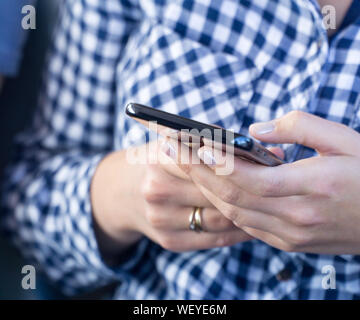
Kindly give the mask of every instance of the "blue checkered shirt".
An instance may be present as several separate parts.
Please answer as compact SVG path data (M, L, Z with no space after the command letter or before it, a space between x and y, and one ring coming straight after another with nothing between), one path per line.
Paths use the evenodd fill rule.
M360 256L324 255L282 252L257 240L222 248L183 253L169 252L145 237L121 257L121 263L115 268L107 266L101 258L94 233L89 192L91 180L99 161L109 152L144 143L145 129L124 115L124 107L130 100L205 122L215 124L246 134L249 124L274 119L292 110L303 110L360 130L360 20L356 21L342 30L329 44L318 4L311 0L68 0L64 6L49 58L43 93L31 128L17 137L15 157L7 172L3 191L4 225L9 235L27 257L38 264L58 287L71 294L87 291L114 282L119 283L113 298L126 299L350 299L360 298ZM287 161L313 156L315 151L296 145L286 147ZM336 289L323 289L323 267L330 265L336 269Z

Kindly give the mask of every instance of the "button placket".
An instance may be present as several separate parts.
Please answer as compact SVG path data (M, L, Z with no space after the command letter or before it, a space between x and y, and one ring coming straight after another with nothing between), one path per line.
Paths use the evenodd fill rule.
M269 270L270 274L265 283L265 290L264 299L281 299L285 297L293 296L295 291L300 287L300 278L301 274L302 266L301 262L296 255L291 253L279 252L269 261Z

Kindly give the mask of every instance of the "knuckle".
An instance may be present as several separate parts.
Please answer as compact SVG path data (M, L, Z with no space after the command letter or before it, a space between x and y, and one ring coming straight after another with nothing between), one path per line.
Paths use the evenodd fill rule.
M155 175L148 175L145 179L144 183L142 184L141 189L140 191L144 199L149 203L154 203L161 202L167 199L169 195L169 191L168 190L164 188L164 184L163 184L157 179Z
M305 246L306 246L309 244L310 244L311 239L309 235L305 232L301 230L299 231L294 231L289 234L287 238L287 244L290 248L290 251L298 251Z
M207 218L205 221L206 224L212 229L225 229L232 224L231 221L230 221L224 217L221 213L217 212L209 216L203 215Z
M230 246L235 242L230 234L221 234L223 235L219 235L219 236L216 240L215 246L216 245L218 247L225 247Z
M238 228L233 222L228 219L224 217L223 217L221 225L222 230L233 230L237 228Z
M341 179L337 179L330 177L325 178L327 179L322 179L319 182L317 189L317 193L322 196L327 198L331 198L338 195L341 189L340 187Z
M179 163L178 164L180 168L185 174L190 175L192 171L192 165L189 163L191 162L187 163L185 162L187 161L182 161Z
M234 221L233 223L236 227L240 228L247 227L251 227L253 226L250 220L247 216L243 215L237 215L237 217Z
M175 240L177 239L173 237L166 234L159 236L158 242L160 246L164 249L169 251L173 251L177 252L181 251L181 249L179 245L179 241Z
M283 125L286 126L287 131L295 131L298 127L302 125L302 123L306 123L306 119L310 116L308 114L302 111L296 110L295 110L286 115L286 122L283 122ZM303 141L304 137L297 137L298 141L296 142L299 144L304 144L305 141Z
M259 195L265 197L271 196L275 194L278 194L284 187L284 182L282 178L279 174L275 174L274 170L271 170L274 168L267 168L270 170L266 170L266 174L264 176L261 185L260 183L258 188L259 192Z
M229 205L225 207L223 211L224 216L230 220L230 221L234 222L239 220L239 216L238 211L234 206Z
M235 226L234 223L225 217L223 216L221 216L220 219L220 221L218 225L223 230L229 230L234 229Z
M308 227L316 225L322 222L320 216L317 211L316 211L311 208L305 210L295 211L290 215L290 219L293 224L300 227Z
M220 196L220 199L226 203L232 204L236 204L238 201L240 197L240 196L239 192L237 188L233 186L227 188L223 188L219 196Z
M291 127L296 127L298 124L299 123L304 120L306 116L307 116L305 112L297 110L293 110L295 111L291 111L287 116L289 122L288 122Z
M155 210L148 209L145 213L145 217L150 226L156 229L160 229L164 227L166 224L166 223L163 218L159 213L154 211Z
M213 215L208 215L206 221L207 219L207 224L211 226L217 226L222 223L221 215L219 214L211 214Z

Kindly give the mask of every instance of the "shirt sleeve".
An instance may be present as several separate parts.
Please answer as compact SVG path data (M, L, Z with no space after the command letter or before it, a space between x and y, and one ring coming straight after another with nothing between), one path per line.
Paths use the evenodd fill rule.
M115 70L123 49L139 17L140 13L135 5L128 1L110 0L90 0L82 1L74 0L65 2L58 28L54 35L53 47L50 53L42 96L31 128L17 137L15 147L14 158L6 172L2 194L4 229L24 254L35 263L67 294L73 294L99 287L115 280L122 280L126 275L126 270L134 264L144 248L145 239L132 249L134 253L115 270L108 267L102 261L94 234L89 190L92 177L99 162L113 148L115 84Z
M24 16L22 13L22 8L26 5L34 5L36 1L34 0L2 0L0 3L0 75L12 76L16 75L22 56L22 51L25 40L29 30L24 30L21 23Z

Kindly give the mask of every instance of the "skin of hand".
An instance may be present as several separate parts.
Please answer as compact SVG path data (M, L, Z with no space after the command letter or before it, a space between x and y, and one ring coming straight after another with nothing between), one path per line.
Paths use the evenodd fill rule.
M191 179L212 204L239 228L245 231L250 235L272 246L284 251L329 254L360 254L360 135L349 127L298 111L294 111L277 120L251 125L250 134L263 142L280 144L295 143L312 148L318 152L318 156L274 167L267 167L246 161L207 147L200 148L196 154L205 162L197 165L181 163L181 154L186 151L187 146L173 141L167 143L174 149L179 147L179 152L170 154L176 159L179 166ZM234 169L232 174L225 176L216 175L215 170L223 161L234 161ZM271 149L281 156L281 149Z
M196 250L227 246L240 242L253 239L243 231L234 226L232 222L219 212L182 171L178 169L177 165L159 150L161 144L157 143L155 147L150 149L148 145L130 150L115 152L104 158L100 163L93 178L91 188L91 196L95 229L100 250L107 261L111 264L111 257L118 256L120 252L146 236L166 249L177 252ZM204 207L202 214L203 229L207 231L199 233L189 230L189 217L194 207ZM149 164L131 164L125 152L130 152L133 159L139 155L160 156L163 161L147 161Z

